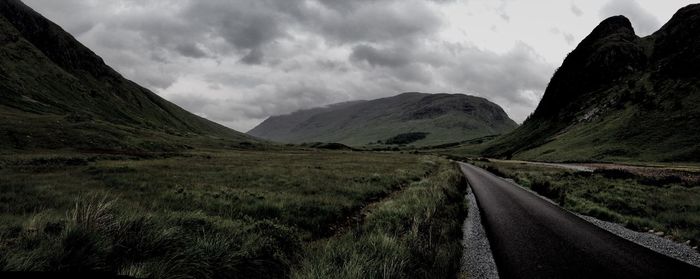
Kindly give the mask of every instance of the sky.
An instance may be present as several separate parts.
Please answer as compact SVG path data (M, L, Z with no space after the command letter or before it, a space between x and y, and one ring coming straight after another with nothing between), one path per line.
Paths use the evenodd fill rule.
M678 9L694 2L678 0L395 0L271 0L24 0L26 4L58 24L101 57L121 74L192 112L237 130L245 132L271 116L344 101L373 99L396 95L403 92L462 93L484 97L502 106L511 118L520 123L535 109L553 73L569 52L606 17L623 14L630 19L638 35L645 36L657 31Z

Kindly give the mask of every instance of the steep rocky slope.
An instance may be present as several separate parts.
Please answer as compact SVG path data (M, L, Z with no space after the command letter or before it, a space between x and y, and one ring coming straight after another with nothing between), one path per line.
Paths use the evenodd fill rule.
M641 38L636 35L628 19L622 16L616 16L605 20L568 56L553 77L537 109L519 128L497 140L484 152L485 156L555 161L623 160L628 161L700 161L700 61L700 5L689 5L678 11L670 21L654 34Z

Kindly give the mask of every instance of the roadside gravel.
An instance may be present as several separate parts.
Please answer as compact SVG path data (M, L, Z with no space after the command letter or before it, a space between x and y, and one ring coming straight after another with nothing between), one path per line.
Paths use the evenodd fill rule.
M464 236L463 241L464 253L463 251L461 278L480 278L495 279L499 278L496 266L487 236L482 225L480 211L475 198L470 188L468 188L466 197L468 204L468 216L463 225L463 232Z
M600 220L593 217L577 214L580 217L589 222L614 234L657 252L693 265L700 267L700 254L687 245L675 242L671 240L648 233L639 232L628 229L619 224Z
M462 262L462 274L461 278L499 278L498 273L488 240L482 225L480 212L475 197L469 187L466 199L469 206L469 214L463 226L464 237L463 241L464 251ZM686 244L678 243L651 233L633 231L620 224L604 221L588 216L579 214L572 212L572 213L593 224L616 235L661 254L683 261L692 265L700 267L700 253ZM556 205L556 203L547 198L542 196L535 192L516 183L512 179L501 178L536 195Z

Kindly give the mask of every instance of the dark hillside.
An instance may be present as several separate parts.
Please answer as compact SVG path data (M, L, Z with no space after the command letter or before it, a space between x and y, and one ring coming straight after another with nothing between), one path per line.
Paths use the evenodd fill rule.
M59 27L17 0L0 1L0 88L2 95L0 102L0 128L1 148L107 148L111 149L130 148L137 149L180 148L190 142L190 138L204 138L232 145L244 141L254 141L250 137L194 115L167 101L150 91L126 79L104 63L102 59Z
M271 117L247 133L251 135L275 141L292 143L311 142L336 142L356 146L372 144L413 144L419 146L434 145L457 142L489 135L505 133L517 127L516 123L508 117L501 107L483 98L459 94L442 94L404 93L396 96L368 101L360 101L331 105L327 107L301 111L286 115Z
M537 109L518 129L496 141L486 150L484 156L559 161L639 160L644 161L697 161L700 156L700 109L697 105L700 101L700 19L700 5L691 5L682 9L662 28L651 36L640 38L634 32L629 21L624 16L616 16L605 20L569 55L553 77Z

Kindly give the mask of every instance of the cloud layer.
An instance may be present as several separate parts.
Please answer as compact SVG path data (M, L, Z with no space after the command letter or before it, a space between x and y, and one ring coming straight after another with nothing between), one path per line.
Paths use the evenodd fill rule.
M474 35L481 25L462 26L452 12L465 3L487 5L495 23L483 22L489 32L517 24L518 12L508 8L518 0L487 1L413 0L209 0L121 0L107 1L85 0L25 0L29 5L61 25L104 58L106 62L126 76L193 112L236 129L246 131L269 116L336 102L384 97L407 91L442 92L459 92L482 96L498 103L517 121L522 121L535 107L555 67L530 41L514 39L504 48L502 43L493 43L493 49ZM611 1L601 12L626 11L641 19L640 26L647 29L657 25L646 12L632 1ZM545 33L570 48L581 35L552 23ZM563 5L563 13L584 17L590 13L573 3Z

